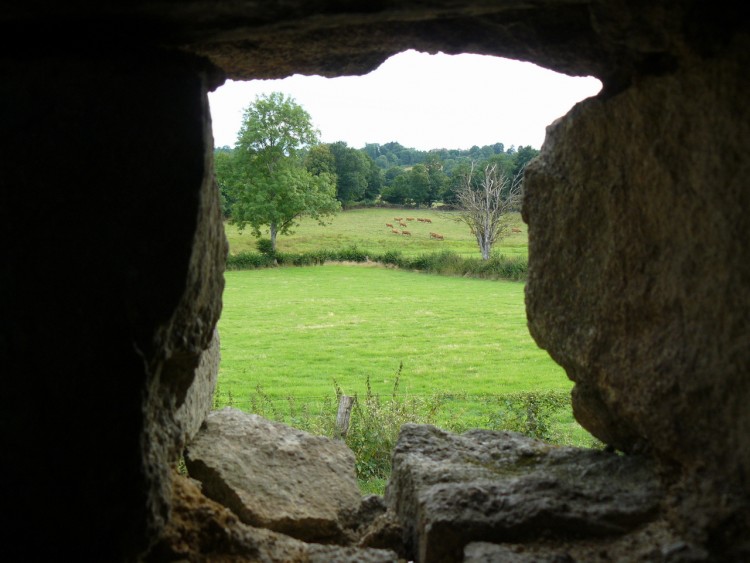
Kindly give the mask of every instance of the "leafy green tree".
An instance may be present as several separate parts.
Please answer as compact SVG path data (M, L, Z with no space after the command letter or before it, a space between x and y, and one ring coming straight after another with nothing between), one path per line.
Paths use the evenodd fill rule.
M460 160L454 166L441 194L441 198L444 204L453 206L458 204L458 199L457 195L459 191L467 181L467 177L471 176L471 185L476 186L477 171L468 160Z
M409 197L410 191L410 186L409 175L401 167L391 167L386 174L387 179L390 173L397 172L393 174L387 184L383 189L380 198L389 203L396 204L404 204Z
M235 197L233 187L237 180L234 162L234 152L228 147L215 148L214 155L214 166L216 182L217 182L220 194L222 213L225 218L230 218L232 214L232 209L235 202Z
M512 157L513 167L511 174L514 176L518 175L526 166L529 162L538 155L540 151L530 146L520 146Z
M392 166L387 169L384 174L383 180L383 184L384 188L392 186L393 182L397 176L401 175L405 173L404 169L398 166Z
M366 143L364 148L362 150L367 154L373 159L375 160L379 157L385 155L381 153L380 146L378 143Z
M319 144L310 148L305 158L305 166L307 170L314 174L319 175L322 173L327 173L334 177L336 174L336 161L329 145L325 144Z
M375 162L378 166L379 167L384 170L388 168L389 166L389 161L387 156L383 154L380 154L375 160Z
M368 157L369 159L369 171L367 177L367 185L364 196L367 201L375 201L381 193L383 188L383 180L384 174L380 167L375 162L375 161Z
M500 153L490 157L482 162L479 167L480 169L485 167L488 165L495 165L498 171L509 176L514 176L514 161L515 155L511 155L504 153Z
M318 132L312 127L310 115L290 97L278 92L265 96L258 96L245 110L242 124L235 147L235 159L236 181L232 184L235 200L232 210L232 221L242 229L249 225L256 237L261 237L261 227L269 227L272 248L275 252L277 235L290 233L304 214L321 221L341 209L335 197L335 182L330 172L312 173L304 167L302 152L318 143Z
M431 206L434 202L439 200L443 193L448 182L448 178L443 169L443 160L437 155L431 154L424 163L427 171L429 183L428 196L422 203Z
M408 193L408 199L418 206L427 203L430 199L430 180L427 168L422 164L416 164L408 173L408 180L409 184Z
M340 141L330 145L330 149L335 159L337 179L336 191L338 200L343 204L360 201L364 198L368 183L368 176L370 172L370 163L371 159L365 152L348 147L345 142Z

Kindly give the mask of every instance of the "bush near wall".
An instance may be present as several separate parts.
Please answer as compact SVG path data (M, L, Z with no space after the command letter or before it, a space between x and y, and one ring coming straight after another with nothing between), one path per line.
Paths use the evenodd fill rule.
M498 254L494 255L488 260L482 260L478 258L467 258L450 251L424 254L414 257L403 256L400 252L392 251L381 254L373 253L355 246L336 250L319 250L302 254L284 253L260 253L244 252L229 256L227 262L227 270L239 270L263 268L277 266L303 266L320 265L330 262L374 262L403 269L420 271L437 274L463 276L488 279L502 279L516 281L525 281L527 274L527 259L517 257L507 257Z

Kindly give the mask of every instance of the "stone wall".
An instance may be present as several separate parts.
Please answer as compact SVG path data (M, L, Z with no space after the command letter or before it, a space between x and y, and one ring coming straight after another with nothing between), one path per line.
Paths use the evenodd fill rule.
M583 101L566 117L550 127L541 157L528 170L524 216L529 225L530 259L527 305L531 333L577 384L573 393L575 418L599 438L626 452L649 452L661 461L675 488L676 515L687 529L714 537L726 533L739 514L747 530L747 476L750 471L750 414L748 406L750 351L750 293L750 221L747 216L750 195L745 184L750 165L744 153L750 134L750 109L738 101L750 86L744 67L748 44L739 41L732 55L709 60L685 59L674 74L644 79L637 86L609 98ZM700 491L699 499L687 491Z
M541 157L529 171L525 212L530 238L529 322L533 334L576 382L575 411L581 423L612 446L657 460L666 485L665 509L675 526L717 555L739 550L748 534L750 405L748 299L748 170L747 59L749 34L745 20L723 5L691 1L491 1L373 2L346 8L341 2L293 0L282 5L192 0L179 3L75 4L9 3L0 14L1 225L5 236L0 271L0 343L4 400L0 415L0 495L12 516L3 531L6 552L105 560L130 559L154 541L170 516L171 464L175 463L187 433L179 412L219 317L225 247L212 175L210 123L205 94L225 78L278 77L297 72L333 75L367 72L392 53L408 48L507 55L572 74L594 74L605 83L602 95L583 103L551 127Z
M168 515L169 464L177 458L185 434L172 416L183 401L204 349L208 347L220 313L225 245L217 194L211 180L212 140L206 95L211 74L210 65L182 54L91 53L53 54L30 60L1 61L0 122L3 126L0 221L4 234L3 259L0 263L2 332L0 338L4 396L1 414L0 498L12 517L3 525L4 551L45 556L68 554L78 560L111 560L133 555L147 546Z

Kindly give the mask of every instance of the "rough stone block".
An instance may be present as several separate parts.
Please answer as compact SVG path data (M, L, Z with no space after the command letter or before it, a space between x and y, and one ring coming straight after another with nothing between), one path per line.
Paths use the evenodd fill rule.
M582 537L593 538L622 534L655 517L663 494L656 475L642 458L598 451L556 447L514 433L474 430L461 435L453 435L430 426L404 425L393 458L393 473L386 492L386 500L399 517L414 555L420 562L461 561L464 546L473 541L522 541L539 537L554 538Z
M200 357L199 364L195 371L195 376L183 403L175 414L176 421L183 429L186 441L192 440L195 436L211 410L213 401L213 395L217 382L220 359L220 339L218 330L215 330L210 346Z
M236 562L330 563L335 562L396 563L396 553L380 549L371 549L342 546L310 544L280 533L244 524L227 508L204 496L193 480L174 475L172 494L172 517L155 544L144 558L144 563L161 563L165 561Z
M345 519L360 509L361 497L355 474L354 455L343 442L317 436L234 409L226 408L209 415L203 428L188 446L185 455L186 465L191 476L201 481L206 495L234 511L243 522L255 526L268 528L303 540L327 543L345 542Z

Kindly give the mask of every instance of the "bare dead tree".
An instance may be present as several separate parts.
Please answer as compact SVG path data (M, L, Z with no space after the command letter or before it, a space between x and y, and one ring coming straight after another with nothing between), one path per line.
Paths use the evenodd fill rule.
M510 178L497 164L488 164L484 169L477 187L473 181L475 165L473 164L457 193L457 199L460 209L456 220L467 224L477 241L484 261L489 259L492 247L497 242L503 239L510 232L506 216L509 212L517 209L522 199L522 189L523 169L514 178Z

